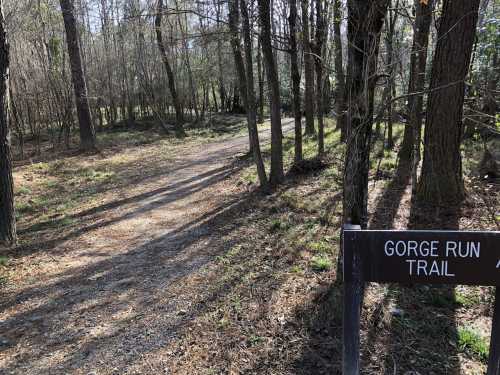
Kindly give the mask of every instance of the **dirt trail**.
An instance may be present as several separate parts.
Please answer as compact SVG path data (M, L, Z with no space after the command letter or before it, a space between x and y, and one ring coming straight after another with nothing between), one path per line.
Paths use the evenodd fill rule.
M242 135L231 139L200 145L188 150L180 147L168 171L157 178L149 179L119 189L114 196L115 200L80 214L81 218L93 217L91 225L64 238L56 244L50 254L45 256L31 255L29 261L36 264L25 280L7 289L0 302L0 374L107 374L150 373L143 360L144 356L174 339L179 328L197 313L191 305L194 290L184 290L179 281L185 276L197 273L205 265L211 262L224 245L219 242L219 235L210 222L227 210L238 205L243 196L227 178L235 172L234 157L247 151L247 135ZM286 132L293 130L293 120L286 119L283 126ZM262 131L261 140L268 141L270 131Z

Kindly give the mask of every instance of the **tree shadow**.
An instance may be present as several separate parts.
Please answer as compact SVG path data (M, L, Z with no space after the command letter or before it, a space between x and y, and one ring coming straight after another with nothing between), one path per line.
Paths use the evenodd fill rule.
M372 229L392 229L394 226L394 222L403 197L410 181L410 173L409 166L403 163L399 163L394 176L387 185L377 202L374 212L369 223L369 227Z
M386 374L425 373L448 374L460 374L456 343L457 331L455 315L456 304L454 287L445 285L412 285L392 284L384 285L372 284L365 296L365 315L362 323L364 333L361 340L362 354L362 371L367 373ZM459 229L460 209L429 209L413 206L407 208L402 206L402 201L410 180L409 167L400 163L394 176L378 200L370 222L370 229L394 229L399 209L409 210L408 229Z
M225 165L171 184L164 187L145 192L131 197L117 200L71 215L62 217L58 219L37 223L29 227L21 229L18 233L22 236L28 234L39 237L37 241L19 246L10 251L16 258L27 256L35 252L44 251L52 251L61 243L97 229L106 227L137 216L190 196L207 188L229 177L238 171L242 166ZM57 231L57 236L53 237L53 231L60 227L68 219L74 219L76 223L74 227L65 228L61 236L61 230ZM120 214L119 208L132 206L126 213ZM119 211L114 214L114 210Z
M455 312L458 305L455 298L455 287L450 285L412 285L390 284L385 287L384 297L377 303L367 321L373 325L368 331L363 358L363 366L368 373L398 374L413 373L459 374L460 366L456 341L458 337ZM412 206L408 229L459 229L460 209L427 208Z
M148 241L137 247L103 259L93 252L91 256L98 257L94 262L60 273L42 285L37 285L5 298L0 307L2 311L14 311L8 318L0 322L1 339L9 344L0 346L0 352L10 359L4 361L3 370L9 373L68 373L83 365L83 370L90 371L99 363L109 361L121 373L147 354L167 345L187 324L206 310L214 299L223 298L240 279L243 275L232 275L207 293L198 295L177 295L175 289L182 285L184 279L202 271L217 255L224 254L234 243L221 240L237 226L237 219L245 215L256 195L242 194L210 211L158 238ZM57 356L62 351L68 351L64 356ZM127 342L134 342L126 351ZM108 348L119 348L109 352Z

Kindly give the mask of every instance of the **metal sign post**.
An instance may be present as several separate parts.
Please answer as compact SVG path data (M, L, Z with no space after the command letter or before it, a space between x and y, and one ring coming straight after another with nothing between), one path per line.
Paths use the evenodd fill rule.
M343 375L358 375L360 367L359 352L359 332L364 283L372 281L382 283L390 282L440 284L458 284L496 286L489 363L487 375L500 375L500 284L500 232L442 231L400 231L378 230L361 230L359 226L347 225L344 229L342 238L344 262L343 264L344 286L343 339Z

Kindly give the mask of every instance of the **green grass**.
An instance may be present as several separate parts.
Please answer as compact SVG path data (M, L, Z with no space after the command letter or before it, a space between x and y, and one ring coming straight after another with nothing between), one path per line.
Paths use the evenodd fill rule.
M324 256L316 256L311 259L311 268L315 271L319 272L326 271L332 268L333 265L331 260L328 258Z
M480 336L478 333L471 329L466 327L459 327L458 330L458 334L457 341L459 349L462 351L477 357L483 361L487 361L489 353L489 345L486 339Z
M471 307L480 303L480 297L477 295L473 293L465 293L458 291L456 291L455 296L455 302L459 305L465 307Z
M320 240L318 241L312 241L307 244L308 248L315 253L322 254L328 254L332 253L333 247L332 245L325 241Z
M0 266L7 266L9 259L7 256L0 256Z
M16 194L23 195L27 195L32 193L32 191L27 187L23 186L19 186L17 187L16 188Z

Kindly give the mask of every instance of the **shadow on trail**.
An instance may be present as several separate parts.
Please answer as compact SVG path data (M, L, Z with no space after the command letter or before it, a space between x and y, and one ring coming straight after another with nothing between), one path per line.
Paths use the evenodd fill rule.
M84 371L90 371L95 364L109 361L113 363L120 372L137 362L145 355L167 345L187 323L204 311L213 299L218 298L229 292L235 280L228 278L208 296L191 295L177 296L172 288L177 288L184 278L195 273L232 245L219 240L226 234L231 232L237 224L232 219L239 217L247 210L248 197L239 196L165 235L147 242L129 251L60 273L54 282L48 281L44 285L27 289L11 297L0 306L4 311L16 304L22 308L0 323L1 336L8 341L8 347L0 347L0 353L12 346L17 346L20 355L12 357L3 369L8 372L20 373L29 370L42 374L66 374L85 364ZM68 356L50 361L48 353L57 357L58 351L70 348ZM42 296L50 296L49 300L41 305L35 302ZM36 347L37 351L23 352L26 347ZM178 314L179 308L184 308L183 314ZM125 344L132 341L132 345Z
M410 173L409 166L404 163L399 163L394 176L390 181L378 200L376 204L376 207L369 223L369 228L374 229L393 229L395 219L403 197L410 181Z
M385 294L374 307L371 301L365 301L365 308L371 306L369 315L364 323L366 334L366 341L362 343L362 365L367 373L386 374L424 373L445 374L460 374L460 365L456 346L457 332L455 310L457 306L454 286L440 285L413 285L389 284L372 287ZM399 206L409 179L397 173L378 202L371 224L372 229L392 229ZM459 229L460 209L425 209L415 206L410 208L410 218L407 229Z
M21 236L29 234L38 236L38 240L26 245L17 247L13 256L17 257L26 256L42 249L50 251L63 242L77 237L96 229L112 225L177 201L203 190L231 176L241 169L243 165L230 164L210 169L205 172L193 176L189 176L185 179L171 183L166 186L122 199L117 200L79 212L73 215L64 216L58 219L38 223L18 231ZM181 171L193 166L197 167L209 164L213 160L213 156L178 166L166 173L170 174L176 171ZM50 236L55 229L60 228L68 218L77 224L59 230L59 235L55 237ZM119 212L122 208L128 210L124 213ZM142 182L137 180L136 185Z

